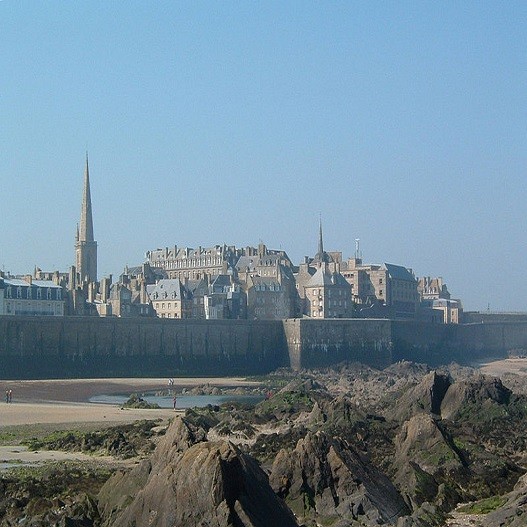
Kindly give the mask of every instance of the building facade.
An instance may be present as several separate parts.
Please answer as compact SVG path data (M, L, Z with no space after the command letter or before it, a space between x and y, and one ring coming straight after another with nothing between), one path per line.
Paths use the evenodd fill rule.
M151 267L162 268L167 274L168 278L173 279L186 280L198 280L207 276L211 278L221 274L227 274L228 270L233 268L242 252L233 246L217 245L216 246L207 248L198 247L197 249L187 247L183 248L179 248L175 246L171 248L159 249L146 252L146 258Z
M65 304L62 287L56 284L52 281L34 280L30 275L23 279L0 277L0 315L48 316L64 316L64 308Z
M191 295L180 279L164 279L159 281L154 285L148 286L147 289L153 309L158 318L178 319L191 318L192 312L192 300Z

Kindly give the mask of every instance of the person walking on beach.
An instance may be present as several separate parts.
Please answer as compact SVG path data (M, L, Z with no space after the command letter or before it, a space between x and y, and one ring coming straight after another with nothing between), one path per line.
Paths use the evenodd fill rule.
M10 389L8 393L8 402L11 403L12 403L12 390Z
M176 398L177 400L176 395L174 392L173 401L173 409L176 410L176 401L177 403Z
M6 390L5 395L5 402L8 403L9 403L9 390Z

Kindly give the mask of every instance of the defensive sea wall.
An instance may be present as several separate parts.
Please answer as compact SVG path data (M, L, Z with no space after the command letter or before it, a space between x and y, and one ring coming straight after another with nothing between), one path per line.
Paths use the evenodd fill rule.
M409 360L426 363L433 366L454 361L464 364L472 364L486 359L506 357L511 350L527 350L527 321L509 321L452 325L434 324L415 321L392 321L393 360Z
M381 368L388 366L392 361L392 344L391 321L386 319L328 319L324 320L304 319L290 319L283 322L290 363L293 369L323 367L345 361L363 362L374 367Z
M384 367L397 360L411 360L428 363L433 366L451 362L471 363L488 358L504 357L511 350L527 350L527 321L444 325L413 321L396 321L384 319L346 319L330 320L292 319L283 321L211 320L169 320L153 318L33 317L0 316L0 378L104 377L117 376L245 375L265 373L288 365L296 369L328 366L344 361L359 361L375 367Z
M0 317L0 378L12 378L141 376L210 375L242 375L264 373L289 364L283 330L281 323L272 321L198 320L185 320L177 321L152 318L46 317L5 317Z

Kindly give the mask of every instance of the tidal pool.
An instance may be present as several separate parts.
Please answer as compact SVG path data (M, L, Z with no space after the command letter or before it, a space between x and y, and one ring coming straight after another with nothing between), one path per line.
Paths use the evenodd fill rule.
M236 402L251 405L255 405L265 398L260 395L190 395L178 394L177 399L176 408L180 409L184 409L196 407L205 407L209 405L215 406L230 402ZM156 403L162 408L173 408L173 395L157 395L145 393L140 395L142 399L149 403ZM129 395L99 395L91 397L89 401L93 403L99 403L115 405L122 405L129 399Z

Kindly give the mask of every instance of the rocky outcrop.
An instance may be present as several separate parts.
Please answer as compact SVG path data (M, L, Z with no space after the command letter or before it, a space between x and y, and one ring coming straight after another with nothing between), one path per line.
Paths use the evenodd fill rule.
M450 480L450 476L454 473L458 474L466 472L466 463L453 441L441 424L428 415L418 414L403 424L400 431L395 440L396 452L394 462L396 471L395 483L415 509L426 502L449 499L449 503L444 505L451 506L457 502L459 495L451 488L451 496L443 495L445 490L443 483Z
M239 451L234 445L223 441L205 441L205 431L194 428L183 419L177 418L169 428L166 436L159 444L150 462L146 462L125 475L119 474L111 478L101 491L99 498L103 525L110 527L130 527L138 525L146 525L154 527L229 527L262 527L270 525L281 527L293 527L297 525L293 514L275 494L269 485L266 474L261 470L255 460Z
M284 499L301 521L320 524L349 525L359 521L364 525L392 524L409 512L402 498L386 476L356 451L343 439L332 438L324 433L308 433L304 439L300 440L294 450L282 450L277 456L271 470L270 482L274 490Z
M482 527L493 527L497 526L506 527L522 527L527 525L527 475L523 475L518 481L513 491L504 497L505 503L500 507L486 515L482 522Z
M431 414L438 417L441 417L441 405L444 398L451 385L450 375L436 371L432 371L424 376L422 380L416 385L410 388L397 400L396 404L387 405L391 417L403 422L412 416L421 413Z
M481 375L456 383L449 389L444 398L441 405L441 415L445 418L455 418L458 416L462 416L465 411L464 417L471 417L466 412L467 406L474 406L478 409L490 409L509 404L512 392L505 386L499 378L492 378Z

